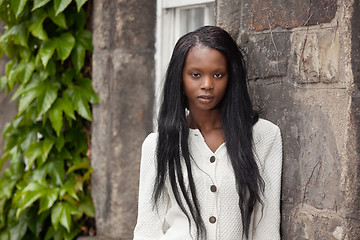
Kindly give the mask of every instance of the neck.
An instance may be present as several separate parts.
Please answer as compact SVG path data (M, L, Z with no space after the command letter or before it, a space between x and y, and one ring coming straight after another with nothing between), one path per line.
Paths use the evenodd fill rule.
M201 131L210 131L216 129L220 129L222 128L221 123L220 113L220 109L209 110L205 111L191 111L191 109L188 117L188 121L190 128L198 129Z

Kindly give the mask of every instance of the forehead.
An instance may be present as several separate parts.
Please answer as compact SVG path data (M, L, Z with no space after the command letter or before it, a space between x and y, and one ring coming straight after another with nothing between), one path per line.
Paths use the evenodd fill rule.
M189 50L185 60L185 67L226 67L227 63L226 56L225 58L224 54L217 50L212 48L201 45L197 45Z

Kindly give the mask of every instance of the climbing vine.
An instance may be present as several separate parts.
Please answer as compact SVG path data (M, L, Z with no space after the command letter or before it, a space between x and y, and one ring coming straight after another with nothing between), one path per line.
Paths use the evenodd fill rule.
M0 178L0 239L74 239L82 232L82 228L89 217L95 217L94 209L90 193L90 175L93 171L89 162L89 123L92 119L90 105L99 101L92 87L90 76L89 57L92 50L92 33L86 29L87 15L85 9L88 5L87 0L0 0L0 20L6 24L4 33L0 37L0 56L7 55L9 59L5 68L5 76L0 77L0 89L12 95L12 101L17 101L18 111L13 121L5 125L3 132L5 142L0 162L0 170L6 161L10 161L10 165Z

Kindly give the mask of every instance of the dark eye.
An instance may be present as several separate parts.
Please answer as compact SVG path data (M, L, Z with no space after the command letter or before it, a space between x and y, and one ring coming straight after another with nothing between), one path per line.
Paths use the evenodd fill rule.
M215 78L219 78L223 77L223 74L217 73L219 74L214 74L213 77Z
M200 74L198 73L193 73L190 75L194 78L200 78Z

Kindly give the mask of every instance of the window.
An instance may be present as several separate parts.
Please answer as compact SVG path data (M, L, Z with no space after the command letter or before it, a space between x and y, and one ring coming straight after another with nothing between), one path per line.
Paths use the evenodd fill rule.
M155 94L156 98L155 113L158 113L160 95L166 70L171 56L174 45L179 38L186 33L194 30L201 26L208 25L215 25L215 0L159 0L157 3L157 21L156 44L156 52L155 56L156 66L156 73Z

